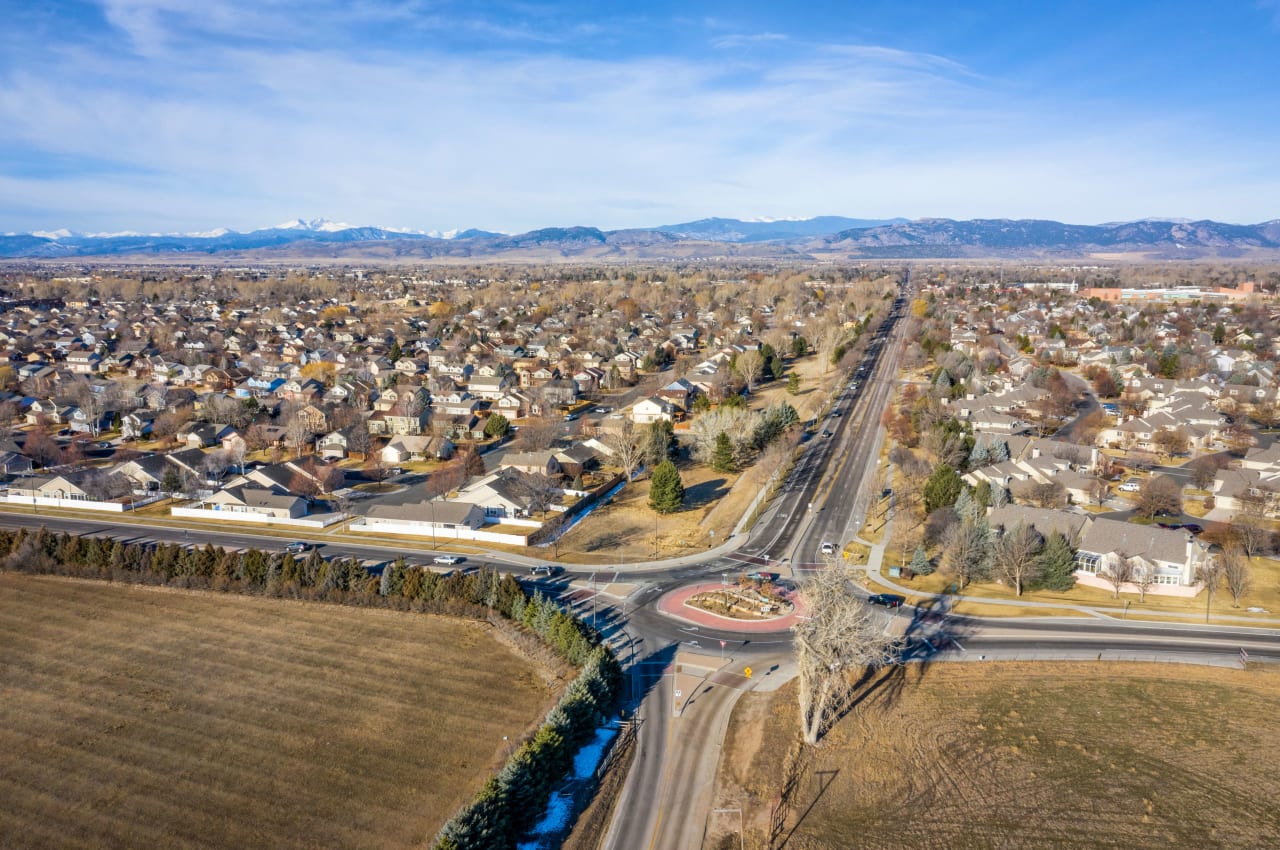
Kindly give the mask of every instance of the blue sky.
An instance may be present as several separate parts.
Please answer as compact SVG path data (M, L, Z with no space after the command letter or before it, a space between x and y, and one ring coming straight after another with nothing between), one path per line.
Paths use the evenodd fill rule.
M716 215L740 217L1041 217L1084 223L1162 216L1253 222L1280 217L1280 0L1201 2L725 2L433 2L429 0L106 0L93 2L0 0L0 230L251 230L300 216L425 230L475 226L512 232L546 225L644 226Z

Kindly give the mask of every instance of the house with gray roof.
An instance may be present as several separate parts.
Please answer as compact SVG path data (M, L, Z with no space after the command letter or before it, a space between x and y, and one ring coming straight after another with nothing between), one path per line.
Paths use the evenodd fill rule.
M1083 532L1077 551L1077 577L1083 583L1111 589L1103 576L1114 569L1120 558L1132 558L1136 570L1149 572L1152 579L1152 593L1192 596L1197 592L1197 571L1209 558L1207 545L1185 530L1165 529L1155 525L1140 525L1102 516L1094 519Z

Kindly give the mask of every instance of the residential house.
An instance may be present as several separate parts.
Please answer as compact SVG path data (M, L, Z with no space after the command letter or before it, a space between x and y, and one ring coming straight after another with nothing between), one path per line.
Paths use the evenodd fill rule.
M1097 579L1114 570L1120 557L1133 559L1135 569L1149 575L1155 593L1172 588L1193 588L1197 581L1197 571L1209 558L1207 545L1186 531L1139 525L1102 516L1094 519L1084 531L1079 543L1077 555L1077 576L1086 583L1099 586Z

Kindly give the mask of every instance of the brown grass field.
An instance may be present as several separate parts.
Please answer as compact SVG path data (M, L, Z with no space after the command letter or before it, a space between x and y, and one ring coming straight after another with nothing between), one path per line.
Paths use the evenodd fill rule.
M1280 670L1239 671L1178 665L1054 664L937 664L922 675L917 668L873 691L816 750L802 777L789 829L799 824L785 846L794 850L881 848L972 850L979 848L1274 848L1280 846L1280 774L1274 769L1280 754L1280 722L1274 709L1280 693ZM736 708L720 769L716 807L743 807L747 813L747 847L763 847L769 812L780 786L784 756L796 740L795 682L775 694L748 694ZM707 848L738 847L737 816L713 818Z
M422 846L500 763L510 741L531 730L557 695L551 676L497 640L485 624L434 616L0 573L0 848L406 848Z

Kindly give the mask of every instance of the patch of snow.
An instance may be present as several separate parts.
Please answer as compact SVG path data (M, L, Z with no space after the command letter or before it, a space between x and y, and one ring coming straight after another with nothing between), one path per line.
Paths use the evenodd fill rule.
M558 792L553 794L548 802L546 811L543 817L533 829L530 834L534 836L553 834L563 830L567 824L571 811L572 799L568 796ZM536 841L531 846L536 848L538 845Z
M63 228L52 231L33 231L29 234L36 237L50 239L55 241L64 238L68 238L75 235L67 229Z
M303 230L315 232L335 232L352 229L352 225L339 222L334 222L324 218L317 218L309 221L297 219L277 225L269 229L282 230Z
M580 780L590 778L595 772L609 743L618 735L618 729L615 723L611 725L597 729L593 740L582 746L574 758L574 767L573 772L574 778Z
M550 797L545 814L528 834L536 840L519 843L516 850L540 850L542 843L538 837L558 834L567 826L572 810L572 797L557 791ZM574 756L571 780L581 781L593 776L600 763L606 748L619 733L617 723L612 723L597 729L592 740L582 746Z

